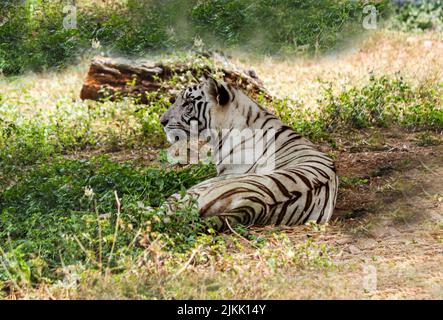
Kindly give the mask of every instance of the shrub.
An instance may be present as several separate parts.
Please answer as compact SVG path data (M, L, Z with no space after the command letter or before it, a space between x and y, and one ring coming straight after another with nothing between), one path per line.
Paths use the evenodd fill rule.
M261 54L320 53L334 48L364 31L361 23L365 1L334 0L285 1L263 0L259 1L245 0L186 1L182 0L166 1L159 0L143 1L108 1L105 6L100 6L93 2L84 1L77 5L77 27L72 29L64 29L63 24L65 17L63 10L65 3L57 1L26 0L18 2L8 1L1 7L0 11L5 18L0 25L0 71L6 74L16 74L31 70L58 69L74 62L78 56L95 51L91 47L92 41L101 44L100 52L143 57L147 52L183 49L193 49L195 40L202 38L207 48L213 47L245 50L249 52ZM387 0L374 1L383 16L387 10Z
M441 30L443 26L443 1L439 0L397 0L394 1L395 7L395 14L393 17L393 26L394 28L406 31L423 30L434 29Z
M359 129L371 127L386 127L392 125L400 125L412 129L428 129L441 130L443 126L443 110L441 106L440 92L441 88L437 87L419 88L413 88L400 77L392 78L385 76L377 77L371 76L368 84L360 88L354 87L335 94L331 84L326 88L324 97L318 102L323 106L320 117L326 129L330 131L340 128L354 128Z
M401 77L382 76L378 77L371 75L368 83L360 87L356 86L339 89L334 87L332 83L325 83L323 96L318 102L318 109L312 110L305 108L301 103L287 99L274 99L270 102L263 98L258 101L271 110L285 123L291 126L298 132L315 141L322 140L334 143L330 133L351 129L363 129L375 127L401 126L410 130L432 130L439 131L443 130L443 112L441 96L442 85L425 85L421 87L414 88Z
M11 254L18 251L28 267L34 270L36 266L31 262L37 259L45 265L44 274L48 277L56 268L66 265L81 263L97 268L99 261L106 261L108 266L113 267L120 258L133 257L142 249L143 244L158 238L162 241L169 250L180 252L191 247L199 233L207 232L209 225L201 220L192 203L172 216L167 216L161 208L156 209L170 194L182 191L214 174L214 168L210 165L200 165L188 167L181 170L169 170L164 167L139 169L129 164L117 164L104 156L86 161L56 159L49 163L35 166L19 181L0 194L0 246L3 251ZM6 276L0 264L0 278Z

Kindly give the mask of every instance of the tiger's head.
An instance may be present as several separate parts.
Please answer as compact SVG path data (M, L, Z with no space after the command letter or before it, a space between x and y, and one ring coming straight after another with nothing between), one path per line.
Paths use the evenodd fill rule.
M179 140L188 138L190 135L192 121L197 127L199 133L206 129L219 129L223 124L223 120L229 112L229 108L235 98L234 89L229 85L210 77L206 77L201 83L188 87L179 94L175 101L161 117L160 121L164 128L167 138L170 143L174 143Z

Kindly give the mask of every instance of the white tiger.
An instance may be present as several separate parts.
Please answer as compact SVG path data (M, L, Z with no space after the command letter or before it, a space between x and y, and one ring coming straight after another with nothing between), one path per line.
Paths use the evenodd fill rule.
M218 176L203 182L188 190L187 195L197 198L199 214L202 218L219 216L221 230L239 223L247 226L278 225L292 225L303 224L311 220L321 223L327 222L331 218L336 202L338 183L335 167L331 158L316 149L311 142L301 136L239 90L227 84L208 77L199 84L186 88L177 98L174 104L160 118L169 141L174 144L178 131L190 136L193 120L197 125L199 133L207 132L213 152L213 158L217 168ZM249 132L238 141L239 133L245 130ZM236 158L244 160L240 163L231 161ZM256 150L249 149L252 141ZM170 210L174 210L171 200ZM172 199L178 199L176 194ZM244 161L246 157L251 161ZM260 152L257 157L257 148Z

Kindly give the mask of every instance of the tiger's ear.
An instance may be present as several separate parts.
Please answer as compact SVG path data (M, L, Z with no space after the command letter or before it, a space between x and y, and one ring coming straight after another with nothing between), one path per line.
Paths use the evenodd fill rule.
M221 106L224 106L229 103L230 99L231 99L231 95L230 91L226 85L220 82L209 76L210 77L206 78L206 82L208 86L208 91L209 95Z

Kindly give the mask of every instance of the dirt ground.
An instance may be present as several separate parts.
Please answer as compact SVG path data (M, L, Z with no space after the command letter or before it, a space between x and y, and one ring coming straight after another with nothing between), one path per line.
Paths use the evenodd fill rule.
M389 135L383 139L385 149L370 152L363 150L353 153L341 153L337 160L339 173L367 178L368 184L342 188L337 207L337 213L346 211L354 217L344 221L348 235L338 240L345 253L342 259L372 259L378 271L378 289L375 295L384 298L406 297L423 298L443 298L443 146L417 147L411 135Z
M311 234L305 229L288 229L287 233L293 241L299 241L309 236L315 237L317 241L333 244L338 251L334 258L334 262L339 264L354 265L359 273L336 272L333 276L333 281L340 282L349 289L337 290L337 284L332 285L332 289L337 298L356 298L361 297L391 299L443 299L443 145L418 146L415 133L391 132L358 133L354 142L347 141L341 144L340 151L334 152L340 177L348 177L340 189L335 217L325 233ZM366 142L377 135L376 144Z

